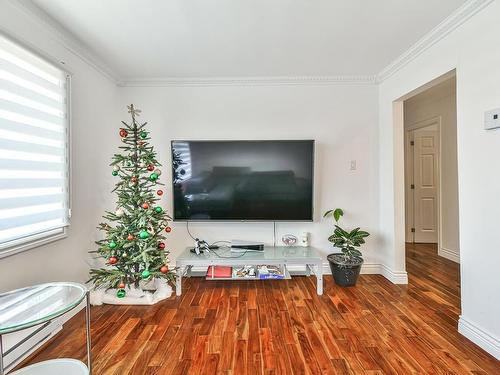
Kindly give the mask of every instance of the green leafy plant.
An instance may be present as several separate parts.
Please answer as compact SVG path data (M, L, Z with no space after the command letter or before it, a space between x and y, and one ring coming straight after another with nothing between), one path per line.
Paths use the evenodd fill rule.
M359 258L363 255L358 248L365 243L365 238L371 235L367 232L362 230L358 227L350 231L345 230L338 225L340 218L344 215L344 211L339 208L325 212L324 217L332 217L335 221L333 234L329 236L328 240L336 247L340 249L346 259Z

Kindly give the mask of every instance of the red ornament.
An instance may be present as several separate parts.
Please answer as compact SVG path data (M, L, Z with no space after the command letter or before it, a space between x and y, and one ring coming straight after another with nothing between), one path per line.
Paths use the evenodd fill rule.
M162 190L158 190L157 193L158 196L162 196L163 195L163 191Z
M127 240L130 241L134 240L135 237L131 234L130 233L127 237Z
M127 137L128 133L125 129L121 128L123 129L120 129L119 134L121 138L123 138Z
M165 265L161 267L160 270L161 273L166 274L169 270L168 266L165 266Z
M149 164L147 167L148 172L149 171L153 171L155 168L153 164Z
M161 242L158 244L158 248L163 250L164 248L165 250L165 245L166 247L165 243Z
M122 282L118 284L118 289L124 289L125 287L125 283Z
M141 146L145 145L144 144L144 141L138 141L138 145Z
M108 259L108 263L112 265L116 264L118 261L118 259L114 256L113 256Z
M170 233L172 229L172 228L168 226L165 228L165 232Z
M142 208L144 209L148 209L149 208L149 204L146 202L142 204Z
M137 177L136 176L132 176L131 178L131 182L135 184L136 182L137 184Z

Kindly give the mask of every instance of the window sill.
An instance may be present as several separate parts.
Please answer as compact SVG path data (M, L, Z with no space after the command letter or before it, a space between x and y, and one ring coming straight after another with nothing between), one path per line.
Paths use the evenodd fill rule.
M4 249L0 249L0 259L12 256L31 249L42 246L47 244L67 237L67 226L62 228L56 229L49 232L40 234L37 239L34 235L34 238L25 242L15 245L9 247Z

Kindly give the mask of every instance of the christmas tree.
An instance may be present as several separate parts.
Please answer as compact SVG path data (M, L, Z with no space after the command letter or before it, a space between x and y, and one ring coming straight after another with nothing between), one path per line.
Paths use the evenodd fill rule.
M165 233L172 231L168 224L170 218L158 203L164 192L158 188L161 173L155 152L149 143L150 137L145 127L147 123L138 124L137 118L141 111L130 105L127 112L131 114L131 123L122 122L124 126L118 131L124 145L119 147L123 151L114 155L112 159L112 175L120 179L113 190L117 194L116 212L106 212L103 217L108 222L100 224L98 228L105 233L105 238L96 242L98 249L91 252L106 260L106 268L90 270L90 279L97 288L117 288L117 297L121 298L125 296L127 286L138 288L141 280L150 281L156 278L172 280L175 276L168 266L168 251L165 242Z

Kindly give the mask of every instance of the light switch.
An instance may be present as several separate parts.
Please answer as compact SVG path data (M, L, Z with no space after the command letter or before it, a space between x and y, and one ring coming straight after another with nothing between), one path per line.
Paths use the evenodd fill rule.
M351 160L350 163L350 170L356 170L356 160Z
M489 130L491 129L500 128L500 108L498 108L485 112L485 129Z

